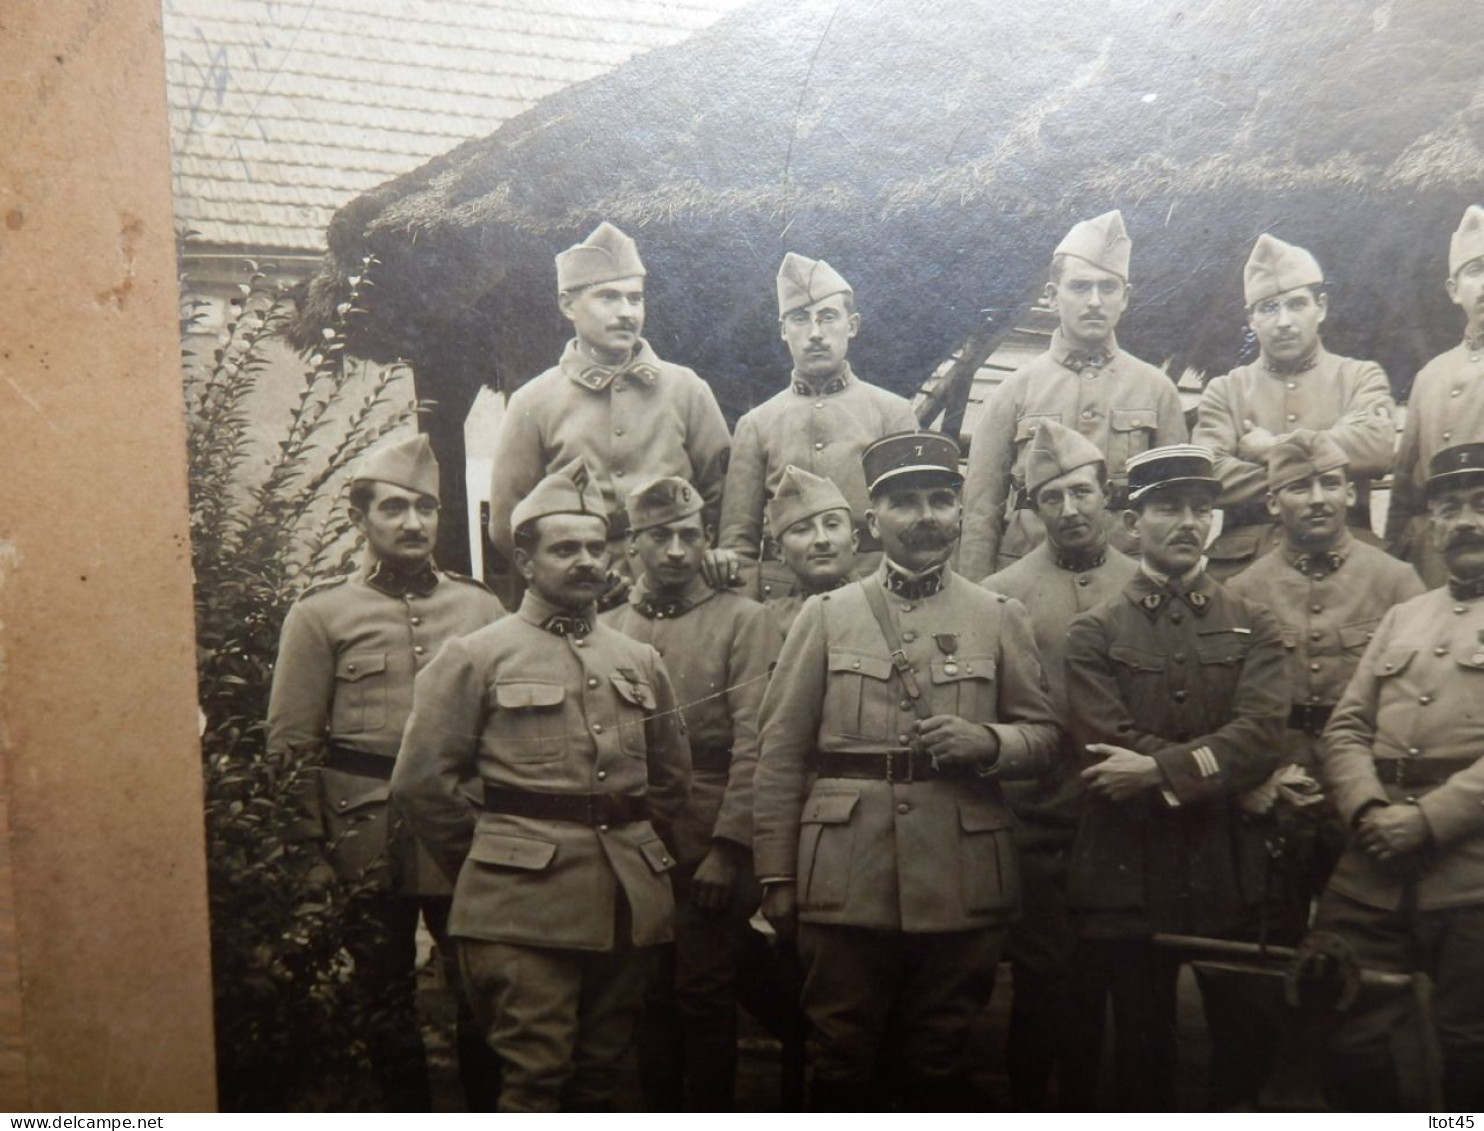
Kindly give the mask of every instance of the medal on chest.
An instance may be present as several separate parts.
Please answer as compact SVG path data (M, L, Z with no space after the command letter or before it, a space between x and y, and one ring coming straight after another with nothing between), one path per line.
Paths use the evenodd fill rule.
M956 675L958 671L958 665L956 659L956 654L958 647L958 636L954 633L938 633L933 636L940 651L945 655L944 672L948 675Z

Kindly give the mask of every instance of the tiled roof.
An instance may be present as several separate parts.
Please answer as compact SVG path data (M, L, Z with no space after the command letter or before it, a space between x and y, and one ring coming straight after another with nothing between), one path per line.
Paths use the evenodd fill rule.
M634 55L684 39L746 1L742 0L348 0L164 0L169 105L173 133L177 223L208 243L243 249L318 251L324 247L324 231L336 207L471 138L485 136L550 93L609 71Z

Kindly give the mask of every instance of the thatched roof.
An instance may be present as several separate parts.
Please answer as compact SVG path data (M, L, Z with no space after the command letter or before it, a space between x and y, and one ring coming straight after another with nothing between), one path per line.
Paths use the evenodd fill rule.
M986 316L1005 318L1038 282L1054 243L1073 220L1120 206L1134 238L1134 303L1120 336L1137 354L1222 371L1247 348L1241 321L1240 268L1253 239L1265 229L1313 249L1335 282L1330 346L1384 361L1404 386L1421 360L1456 338L1461 323L1441 292L1448 236L1467 202L1484 197L1484 31L1477 0L1211 0L1200 6L1172 0L840 0L836 3L764 0L678 46L654 51L606 76L553 95L488 138L470 142L342 208L329 229L330 256L305 297L300 337L309 342L367 253L377 257L372 289L352 327L352 349L377 359L398 356L472 380L522 381L552 362L566 331L554 305L553 255L606 217L636 236L649 269L649 336L660 352L707 375L732 413L770 394L787 364L774 324L772 277L785 250L825 257L854 282L866 323L853 353L863 375L908 392Z

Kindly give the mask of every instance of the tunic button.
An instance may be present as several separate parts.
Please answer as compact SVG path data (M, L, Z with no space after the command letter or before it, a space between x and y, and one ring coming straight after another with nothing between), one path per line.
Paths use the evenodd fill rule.
M904 802L899 804L896 808L897 814L907 814L910 810L910 805Z
M338 803L338 807L342 809L346 808L348 805L348 801L342 798Z
M859 659L852 661L852 668L858 670L861 666Z
M904 699L900 701L900 709L907 711L912 711L912 702L908 699Z
M579 648L579 649L585 647L585 641L581 639L577 639L572 642L574 647Z
M1446 655L1448 650L1446 646L1440 646L1435 647L1434 652L1435 656L1442 656Z
M1456 615L1463 615L1467 610L1463 605L1453 606L1453 613Z
M1176 701L1182 703L1186 701L1188 697L1188 691L1182 689L1174 691L1174 697Z
M596 678L590 677L587 681L587 685L590 689L594 689L599 686L599 682Z
M347 665L347 670L352 673L356 671L356 665L353 663Z
M816 442L814 446L816 451L822 451L825 446L823 442Z
M422 617L414 616L409 619L412 626L420 626L422 623Z
M1187 658L1187 654L1183 651L1177 651L1173 656L1174 661L1177 663L1184 663Z
M596 775L597 779L601 781L606 779L606 771L599 770Z
M1286 387L1290 390L1296 389L1297 383L1293 381L1286 382Z
M901 607L903 612L909 612L913 611L914 606L910 603L904 603Z
M616 478L620 478L624 477L625 473L623 469L618 469L613 473Z
M416 655L421 655L425 653L425 648L421 645L418 645L413 648Z
M1420 756L1422 752L1421 748L1415 746L1408 748L1408 754L1411 756Z
M620 428L615 428L615 436L624 436L624 429Z
M906 734L899 734L899 743L904 746L910 745L910 737Z
M1313 672L1318 672L1321 670L1321 666L1318 662L1314 662L1310 664L1310 670Z
M917 635L915 631L910 629L902 632L902 639L906 642L910 643L916 639Z
M603 729L601 724L593 724L592 729L595 734L601 734Z
M1093 419L1095 416L1095 412L1091 409L1086 409L1083 414L1083 418L1089 420Z
M1451 440L1451 431L1445 431L1443 434L1443 440L1446 442Z
M597 826L597 831L601 833L606 833L608 830L608 824L601 824Z
M1314 614L1320 614L1323 610L1323 605L1316 603L1311 606L1311 612Z
M1086 575L1076 577L1078 586L1087 586L1090 582L1090 580Z
M1290 424L1296 422L1298 418L1296 414L1291 413L1287 415L1287 420Z
M1425 694L1419 697L1419 703L1422 705L1429 705L1432 701L1432 696Z
M1450 397L1458 397L1461 393L1461 389L1454 387L1450 392Z
M1310 631L1310 639L1316 642L1320 641L1322 637L1322 633L1317 630Z
M816 402L814 407L818 410L824 408L824 402L820 401L821 402Z

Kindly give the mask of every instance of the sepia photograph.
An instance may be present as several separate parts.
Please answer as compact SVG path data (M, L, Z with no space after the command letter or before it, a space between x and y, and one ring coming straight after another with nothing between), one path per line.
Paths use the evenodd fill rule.
M160 21L179 319L179 376L193 618L215 1101L224 1112L1470 1112L1484 1110L1484 3L1479 0L966 0L161 0Z

